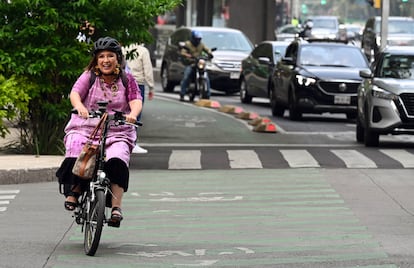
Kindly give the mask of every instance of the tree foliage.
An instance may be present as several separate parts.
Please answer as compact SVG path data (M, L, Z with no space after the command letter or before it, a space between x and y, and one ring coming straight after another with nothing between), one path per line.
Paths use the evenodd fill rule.
M7 126L3 123L5 119L12 120L17 118L22 135L19 150L24 153L47 154L61 154L63 130L71 107L67 97L74 82L90 59L91 42L79 42L76 38L79 33L85 34L88 41L93 41L104 36L110 36L115 38L125 45L137 42L151 43L153 38L149 31L154 24L156 16L172 9L182 1L180 0L18 0L1 0L0 5L0 108L0 134L3 138L7 132ZM85 27L87 22L91 27Z

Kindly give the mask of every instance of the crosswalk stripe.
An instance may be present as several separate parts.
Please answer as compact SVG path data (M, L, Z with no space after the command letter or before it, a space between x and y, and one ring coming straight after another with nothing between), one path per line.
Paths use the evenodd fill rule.
M313 157L307 150L280 150L280 151L284 158L288 163L290 167L298 168L309 167L321 167L318 163Z
M0 195L0 199L4 199L2 200L7 199L14 199L15 197L15 195Z
M18 194L20 191L21 190L0 190L0 194Z
M169 169L201 169L201 152L198 150L173 150L169 158Z
M414 166L414 155L410 153L405 150L395 149L381 149L380 151L388 156L401 163L403 167L408 168L413 168Z
M364 155L357 151L353 150L329 150L343 160L345 164L348 168L376 168L377 166L373 161Z
M0 201L0 205L6 205L11 203L8 201Z
M240 168L263 168L263 167L259 158L257 154L252 150L227 150L227 151L230 167L235 169Z

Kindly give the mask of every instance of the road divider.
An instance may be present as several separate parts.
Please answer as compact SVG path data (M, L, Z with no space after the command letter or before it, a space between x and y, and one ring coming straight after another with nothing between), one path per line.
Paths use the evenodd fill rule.
M237 106L229 105L224 105L219 108L219 111L222 112L232 114L239 114L243 112L244 112L243 108Z
M201 99L193 104L197 105L196 106L212 108L218 108L218 111L225 113L232 114L237 118L245 120L249 120L248 124L254 126L252 130L256 132L261 132L276 133L277 131L276 125L267 117L260 117L257 113L253 112L244 111L242 107L230 105L221 106L219 102L207 99Z
M219 102L217 101L206 99L201 99L196 102L195 101L195 105L203 107L214 108L220 108L221 106Z
M248 120L253 120L259 118L259 115L258 114L253 112L248 112L244 111L236 115L236 117L241 119Z

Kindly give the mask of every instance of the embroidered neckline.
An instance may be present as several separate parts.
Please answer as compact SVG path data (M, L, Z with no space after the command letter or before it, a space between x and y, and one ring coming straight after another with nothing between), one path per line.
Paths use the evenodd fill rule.
M116 97L119 89L117 84L116 83L117 79L114 79L109 85L109 92L112 97ZM100 85L101 89L103 92L105 97L108 97L107 91L106 90L107 88L105 84L105 80L103 78L99 78Z

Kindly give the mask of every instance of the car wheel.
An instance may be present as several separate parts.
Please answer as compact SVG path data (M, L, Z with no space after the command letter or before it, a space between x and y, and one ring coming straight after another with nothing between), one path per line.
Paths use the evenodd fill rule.
M243 78L240 84L240 99L242 103L251 103L252 101L252 95L251 97L248 93L247 85L245 79Z
M161 74L161 81L162 87L164 92L173 92L175 85L172 81L169 80L168 73L167 65L165 63L162 67Z
M364 138L364 143L366 147L377 147L379 144L379 134L369 128L369 122L368 124L369 117L367 111L365 113L365 119Z
M289 96L289 118L296 121L301 119L302 117L302 113L299 109L296 104L296 100L294 98L292 93L290 93Z
M272 114L274 116L283 116L285 110L281 105L280 107L277 103L275 92L274 94L275 89L274 88L269 91L269 96L271 108Z
M359 117L357 117L356 122L356 138L357 142L361 142L360 143L364 142L364 129L362 125L361 121Z

